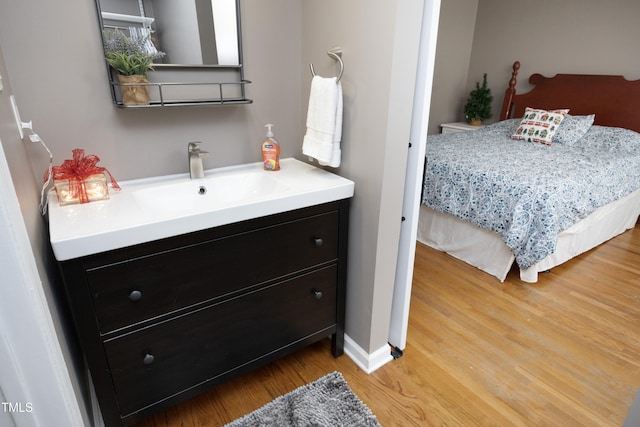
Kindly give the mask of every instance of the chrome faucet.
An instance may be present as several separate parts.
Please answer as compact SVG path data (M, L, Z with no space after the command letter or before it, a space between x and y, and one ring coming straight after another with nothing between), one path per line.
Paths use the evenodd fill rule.
M199 146L200 142L188 142L188 150L189 170L191 179L204 178L204 172L202 158L204 157L208 157L209 153L206 151L201 151Z

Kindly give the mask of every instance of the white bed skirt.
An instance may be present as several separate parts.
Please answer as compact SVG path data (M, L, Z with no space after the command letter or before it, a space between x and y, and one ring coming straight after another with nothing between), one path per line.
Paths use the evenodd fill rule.
M443 251L476 267L504 281L515 259L511 250L503 241L501 236L491 231L480 228L448 214L442 213L421 205L417 236L418 241L436 249ZM555 252L526 270L520 270L521 281L532 283L537 282L539 272L548 270L580 254L589 250L627 230L634 227L640 213L640 189L627 196L600 208L559 235Z

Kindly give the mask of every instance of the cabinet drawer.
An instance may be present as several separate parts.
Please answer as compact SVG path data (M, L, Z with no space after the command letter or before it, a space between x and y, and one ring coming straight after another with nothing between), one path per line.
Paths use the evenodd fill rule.
M336 289L337 267L331 266L210 307L105 342L105 347L120 408L123 416L202 383L213 379L236 368L327 328L336 327ZM327 335L336 331L328 330Z
M89 269L86 274L91 291L99 328L103 334L120 328L189 306L234 293L282 276L338 259L338 211L331 211L326 213L194 244L176 249L160 252L105 266Z

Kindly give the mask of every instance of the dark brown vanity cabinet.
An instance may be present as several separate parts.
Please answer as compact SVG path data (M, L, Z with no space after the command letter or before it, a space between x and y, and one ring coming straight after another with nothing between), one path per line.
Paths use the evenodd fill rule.
M218 384L318 340L331 336L333 356L343 353L349 199L320 205L241 222L62 262L60 266L75 325L94 385L104 420L108 426L129 425Z

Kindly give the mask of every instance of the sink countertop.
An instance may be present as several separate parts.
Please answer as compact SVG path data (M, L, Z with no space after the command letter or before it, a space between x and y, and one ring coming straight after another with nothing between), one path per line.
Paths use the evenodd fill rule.
M60 206L54 191L49 194L49 219L50 239L56 260L62 261L178 235L352 197L354 193L354 183L347 179L295 159L282 159L280 172L263 171L261 162L213 169L205 171L205 178L190 180L188 173L120 182L121 191L110 190L110 199L82 204ZM277 183L278 190L265 193L222 198L216 204L216 178L221 181L228 190L230 183L237 182L240 190L245 175L265 174L265 181L270 185ZM192 183L194 190L203 185L212 192L202 206L195 191L186 206L182 193L176 198L166 189L187 187Z

